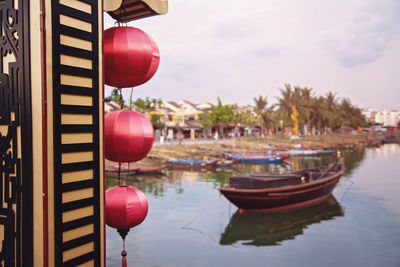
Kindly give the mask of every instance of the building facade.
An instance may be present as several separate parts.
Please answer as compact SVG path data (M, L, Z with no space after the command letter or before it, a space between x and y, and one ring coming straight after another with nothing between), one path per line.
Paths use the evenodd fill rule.
M398 110L391 110L385 109L381 110L377 109L365 109L361 111L364 116L365 116L367 121L373 124L379 124L385 126L392 127L396 127L398 124L400 120L400 111Z

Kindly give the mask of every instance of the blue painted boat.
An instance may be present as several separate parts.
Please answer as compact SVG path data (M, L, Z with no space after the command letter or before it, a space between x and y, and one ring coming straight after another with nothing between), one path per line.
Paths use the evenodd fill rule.
M251 155L245 154L229 153L223 152L223 156L224 155L229 158L234 159L238 159L240 164L241 163L264 164L281 164L283 160L283 157L279 156L271 155Z
M320 154L324 152L321 150L303 149L290 149L292 150L281 151L277 153L279 154L283 153L281 154L287 155L292 157L297 156L315 156Z

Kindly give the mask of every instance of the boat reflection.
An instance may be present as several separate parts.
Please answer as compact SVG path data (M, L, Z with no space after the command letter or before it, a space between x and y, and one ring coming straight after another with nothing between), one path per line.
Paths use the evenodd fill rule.
M335 198L332 195L328 200L320 204L291 212L270 214L262 213L248 213L240 214L237 212L233 215L229 223L221 235L220 242L221 245L231 245L239 242L243 245L264 246L280 245L281 241L295 239L296 236L303 234L303 230L310 225L318 223L322 221L330 220L339 216L344 216L344 212L342 208Z

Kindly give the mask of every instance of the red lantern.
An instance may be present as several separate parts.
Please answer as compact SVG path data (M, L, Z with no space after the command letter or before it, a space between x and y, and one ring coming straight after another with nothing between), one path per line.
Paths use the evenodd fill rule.
M134 187L126 185L119 185L111 188L106 191L106 224L113 228L117 228L118 232L123 240L123 249L121 253L122 259L122 266L127 267L127 252L125 249L125 238L130 228L139 225L144 220L147 215L148 209L148 202L146 196L138 189Z
M126 185L120 185L111 188L106 191L106 223L111 227L116 228L122 230L128 230L133 227L139 225L145 218L147 214L148 210L148 202L146 196L138 189L134 187Z
M154 130L152 125L148 118L141 113L129 110L122 110L118 111L114 111L107 114L104 121L105 125L105 157L109 160L117 162L133 162L141 160L148 154L152 147L154 139Z
M139 29L131 27L113 27L104 31L103 39L104 41L104 58L105 84L120 88L137 86L146 82L153 77L158 68L160 57L158 47L149 35Z

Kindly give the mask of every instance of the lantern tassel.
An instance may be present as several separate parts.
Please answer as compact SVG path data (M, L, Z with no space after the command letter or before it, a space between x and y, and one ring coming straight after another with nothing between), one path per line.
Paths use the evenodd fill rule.
M122 267L127 267L127 257L126 259L127 251L125 249L125 239L123 239L123 251L121 252L122 260Z
M127 251L125 249L125 238L129 231L129 229L125 230L126 229L117 229L118 233L119 233L123 240L123 249L121 253L122 259L122 267L127 267L127 260L126 255L127 257Z

